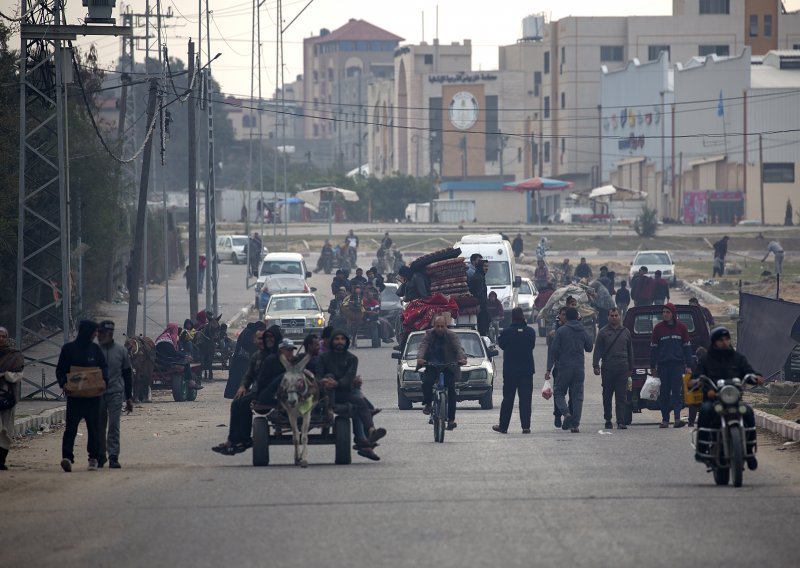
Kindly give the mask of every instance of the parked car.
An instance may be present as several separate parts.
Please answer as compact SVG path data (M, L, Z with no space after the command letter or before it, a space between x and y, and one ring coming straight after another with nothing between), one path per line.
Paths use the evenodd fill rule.
M279 253L268 253L260 263L255 289L256 304L259 309L264 307L259 302L259 297L262 289L267 279L276 275L300 278L304 280L311 277L311 273L308 269L302 255L298 253L281 252Z
M638 252L633 261L629 273L629 278L633 278L634 275L639 272L640 268L644 266L648 268L648 274L652 275L655 271L660 270L662 274L662 278L668 281L673 286L677 284L677 277L675 265L669 252L664 250L648 250Z
M652 410L661 410L658 401L641 401L640 396L641 390L650 371L650 342L653 328L662 318L661 314L663 306L658 305L631 307L627 312L624 322L625 327L631 332L632 338L634 361L634 370L632 378L632 388L629 392L629 402L626 423L632 422L632 413L638 413L645 408ZM678 320L686 325L688 330L693 354L701 346L708 347L710 340L710 333L707 323L700 306L677 304L676 308Z
M312 333L320 334L325 326L324 314L314 294L310 293L296 293L294 294L275 294L271 295L264 312L264 321L267 326L278 325L283 336L294 339L303 339L307 334Z
M249 239L246 235L223 235L217 237L217 255L220 260L230 260L232 264L246 263L247 259L247 247Z
M523 311L527 322L534 323L533 315L534 303L538 294L536 287L530 278L523 277L521 280L521 284L518 290L518 305Z
M479 402L482 409L491 409L493 405L492 397L495 368L493 357L498 355L498 351L488 348L477 331L470 328L455 328L451 330L458 335L467 357L467 364L461 368L461 382L456 383L457 401L475 400ZM398 408L402 410L410 410L415 402L422 402L422 384L421 373L416 370L417 352L426 331L415 331L410 334L402 351L394 351L391 356L398 360L396 377Z

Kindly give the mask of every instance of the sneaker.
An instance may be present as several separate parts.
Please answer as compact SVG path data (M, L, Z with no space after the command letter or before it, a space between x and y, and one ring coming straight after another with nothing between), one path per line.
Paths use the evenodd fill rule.
M88 466L88 470L91 471L96 471L98 468L98 460L94 459L89 459Z
M430 415L431 413L431 403L428 403L424 405L422 410L424 415Z
M109 469L120 469L121 467L120 463L116 457L110 457L109 460Z
M451 421L447 423L446 430L453 430L457 427L457 423L455 421Z
M754 471L758 468L758 464L757 460L755 456L746 458L746 460L747 466L749 470Z
M613 429L613 425L611 421L610 420L606 420L605 422L604 429Z
M627 429L627 425L620 423L618 423L617 426L618 429L622 430Z
M570 432L573 433L580 433L580 431L578 427L572 427L571 429L570 427Z
M665 429L669 427L669 423L667 422L661 422L659 426L660 429Z
M681 428L686 426L687 424L687 422L681 419L678 419L678 420L674 422L674 428Z
M493 425L492 428L493 431L499 433L503 434L507 434L507 430L503 430L499 425Z
M385 428L375 428L372 432L368 437L369 442L374 444L375 443L386 435L387 432Z
M98 458L97 463L98 461L98 468L101 469L102 469L107 461L105 458Z
M558 416L556 416L554 420L554 428L557 429L561 429L562 425L562 419L560 415Z
M572 421L572 416L571 414L567 414L563 416L563 418L561 428L566 431L570 429Z
M527 429L522 429L522 434L529 434L531 433L531 429L529 428L525 428Z
M62 468L65 472L71 472L72 470L72 463L69 459L65 458L63 459L62 459L60 464Z

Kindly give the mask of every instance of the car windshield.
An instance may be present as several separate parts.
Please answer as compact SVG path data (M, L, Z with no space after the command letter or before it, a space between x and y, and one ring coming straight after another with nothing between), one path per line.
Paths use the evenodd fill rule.
M508 261L489 261L489 268L486 277L486 282L487 286L507 286L511 284L511 279L509 265Z
M396 293L397 288L393 286L388 286L380 293L380 299L381 303L395 303L400 301L400 299Z
M314 297L308 296L298 296L294 297L288 297L272 298L268 306L266 313L270 314L279 312L292 311L320 311L319 305Z
M248 242L248 238L246 237L236 237L234 238L233 239L233 246L246 246Z
M527 282L523 280L519 288L518 293L518 294L523 295L532 295L533 293L530 286Z
M264 261L261 266L260 274L261 276L275 274L302 274L302 268L300 262L290 261Z
M638 266L659 265L672 265L669 255L665 253L640 253L636 258L634 264Z
M485 356L481 339L477 333L471 332L456 332L467 357L476 358L482 358ZM425 334L420 333L409 337L406 348L405 360L416 360L420 344Z
M634 335L651 335L654 327L658 322L662 321L661 313L644 313L642 314L637 314L634 323ZM677 315L679 321L685 324L690 334L695 331L695 323L691 313L679 312Z

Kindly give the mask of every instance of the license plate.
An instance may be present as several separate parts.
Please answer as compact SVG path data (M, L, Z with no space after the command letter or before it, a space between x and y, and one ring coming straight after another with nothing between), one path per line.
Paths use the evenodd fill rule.
M283 328L281 333L288 334L297 334L302 335L304 331L303 328Z

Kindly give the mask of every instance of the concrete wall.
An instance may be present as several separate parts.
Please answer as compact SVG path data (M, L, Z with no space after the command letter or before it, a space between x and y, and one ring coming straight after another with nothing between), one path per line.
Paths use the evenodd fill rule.
M450 199L473 200L475 204L475 215L478 222L483 223L503 222L508 223L519 222L523 223L527 222L527 208L526 199L530 197L528 193L520 193L513 191L451 191L440 192L439 199Z

